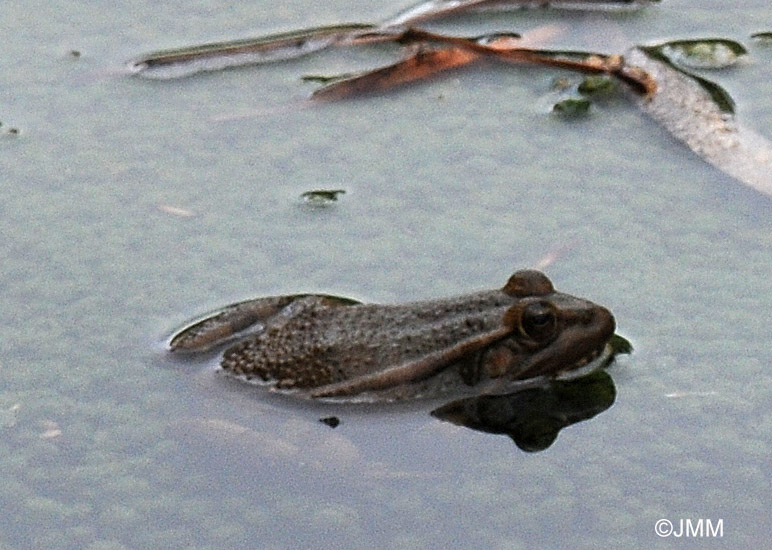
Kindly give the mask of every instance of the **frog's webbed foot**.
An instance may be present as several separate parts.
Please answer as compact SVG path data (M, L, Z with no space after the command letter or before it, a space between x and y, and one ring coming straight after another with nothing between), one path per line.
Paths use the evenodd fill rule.
M267 327L282 323L299 311L308 307L335 307L353 305L360 302L348 298L328 295L300 294L259 298L231 304L209 314L202 319L184 328L173 336L169 344L170 352L202 352L226 342L247 332L262 332Z

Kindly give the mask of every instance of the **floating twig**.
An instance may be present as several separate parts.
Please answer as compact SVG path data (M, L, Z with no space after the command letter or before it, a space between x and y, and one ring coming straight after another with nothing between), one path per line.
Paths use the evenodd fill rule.
M195 46L153 52L139 57L129 62L129 67L132 72L150 78L168 79L186 76L203 71L213 71L230 67L279 61L298 57L312 53L333 45L342 45L354 43L359 35L367 31L375 30L377 26L366 24L342 24L301 30L233 41L216 42Z

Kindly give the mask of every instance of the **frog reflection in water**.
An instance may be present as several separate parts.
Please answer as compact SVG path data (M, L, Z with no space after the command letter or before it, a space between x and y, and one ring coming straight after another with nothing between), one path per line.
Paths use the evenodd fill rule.
M348 299L324 295L295 295L261 298L230 305L177 334L169 344L173 352L200 352L238 337L242 337L222 354L221 367L225 372L299 397L355 401L389 401L397 399L505 391L518 381L551 376L607 360L611 353L608 344L616 325L609 310L588 301L555 291L550 280L539 271L524 270L516 272L502 289L469 294L456 297L394 305L362 304Z

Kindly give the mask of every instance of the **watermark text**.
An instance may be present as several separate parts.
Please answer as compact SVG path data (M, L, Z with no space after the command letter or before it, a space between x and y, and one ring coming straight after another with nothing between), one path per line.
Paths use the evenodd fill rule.
M716 519L716 520L705 518L694 519L690 518L683 518L673 521L664 518L658 520L654 525L655 532L659 537L692 538L719 538L723 537L723 519Z

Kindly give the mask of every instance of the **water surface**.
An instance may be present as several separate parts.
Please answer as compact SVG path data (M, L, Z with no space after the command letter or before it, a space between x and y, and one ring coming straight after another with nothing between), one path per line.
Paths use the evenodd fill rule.
M770 201L702 162L621 97L596 105L587 119L568 121L548 116L542 103L559 71L484 64L393 93L306 109L299 107L313 88L300 75L340 73L391 62L398 53L390 48L332 51L278 65L233 70L172 82L152 82L120 74L125 60L148 50L338 22L381 20L404 6L403 2L254 2L228 8L214 1L160 6L137 0L112 6L5 1L1 26L7 43L0 54L0 165L2 169L0 305L0 455L2 519L0 546L11 548L532 548L663 547L707 541L658 539L653 530L657 519L723 519L724 537L709 544L729 548L754 547L768 540L772 427L769 327L772 294ZM432 419L429 405L348 409L294 404L217 377L205 364L172 361L163 353L163 339L192 316L234 300L310 290L381 302L428 298L503 285L513 270L534 265L556 250L558 257L546 270L558 289L607 305L637 350L610 368L618 396L611 410L568 429L543 453L524 454L505 436L485 435ZM620 15L538 12L482 15L433 23L433 29L470 35L560 25L553 46L621 52L633 43L688 36L726 36L750 45L750 63L712 74L736 98L740 120L769 137L772 48L750 43L750 33L772 28L769 3L666 0L641 13ZM347 191L327 209L304 206L299 194L320 187ZM317 420L331 414L343 421L334 431Z

